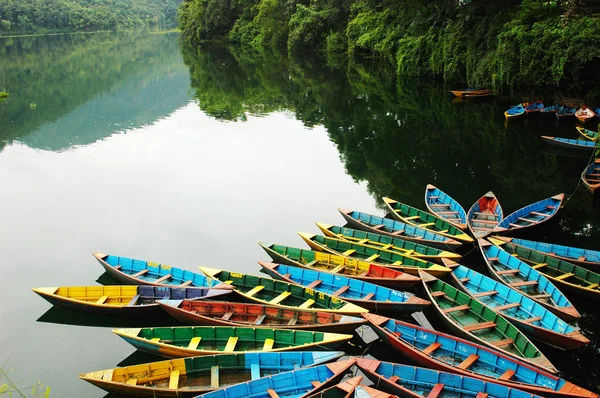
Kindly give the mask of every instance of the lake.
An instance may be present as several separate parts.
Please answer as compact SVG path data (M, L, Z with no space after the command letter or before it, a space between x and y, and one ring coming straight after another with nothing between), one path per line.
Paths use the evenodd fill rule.
M532 117L505 123L503 112L515 100L453 101L438 81L396 79L394 68L377 59L351 60L338 56L293 59L280 54L208 47L198 51L182 48L178 34L122 33L0 39L0 87L12 95L0 103L0 229L3 287L0 291L0 361L7 361L10 377L30 383L42 379L56 397L104 397L106 393L76 378L81 373L156 359L139 353L111 332L111 326L148 324L148 320L119 320L89 317L54 308L31 291L32 287L110 283L90 253L97 251L153 261L194 269L201 265L257 274L259 260L269 259L256 242L263 241L303 247L298 231L317 232L314 221L342 225L339 206L382 215L381 196L388 196L422 208L425 187L429 182L448 192L466 208L490 189L499 197L506 214L545 197L564 191L569 200L554 220L524 235L537 240L600 249L600 207L578 182L589 157L560 153L544 144L539 135L577 137L574 121L559 123L553 118ZM596 391L600 377L600 318L594 304L573 300L584 316L578 323L591 344L566 354L542 344L538 345L569 380ZM482 264L478 251L470 250L463 263L476 266ZM372 348L373 356L390 356L376 343ZM151 324L166 324L169 319L156 319Z

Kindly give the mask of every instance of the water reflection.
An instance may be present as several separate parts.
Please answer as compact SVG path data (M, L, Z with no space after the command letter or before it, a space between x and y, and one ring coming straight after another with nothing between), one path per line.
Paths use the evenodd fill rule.
M126 328L127 327L148 327L175 326L180 323L172 318L168 314L159 312L151 317L121 316L102 315L89 313L53 306L36 320L39 322L69 325L99 327Z

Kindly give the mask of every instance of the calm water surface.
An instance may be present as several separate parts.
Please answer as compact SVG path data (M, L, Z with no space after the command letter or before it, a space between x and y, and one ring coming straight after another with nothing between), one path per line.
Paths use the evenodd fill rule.
M257 244L258 240L302 246L298 231L316 231L313 221L341 224L336 208L345 207L381 213L380 197L386 195L423 207L424 186L430 182L449 192L466 207L488 190L496 192L506 212L562 191L571 197L554 221L528 235L533 238L600 249L600 209L583 189L575 190L588 156L558 156L540 141L540 134L576 137L573 121L559 125L552 119L532 118L505 125L502 113L508 104L501 101L454 103L441 86L431 82L397 81L393 69L372 60L360 63L344 59L296 60L273 54L207 48L198 53L180 49L179 36L122 33L47 37L0 40L0 86L11 93L10 99L0 102L0 228L2 287L0 291L0 360L7 360L15 379L43 380L57 397L103 397L106 393L76 378L79 373L151 360L109 332L112 326L148 324L148 320L96 318L54 309L30 291L30 287L110 283L89 253L99 251L168 263L190 269L203 265L252 273L258 272L257 260L267 258ZM592 342L588 347L565 354L540 344L541 349L572 381L597 390L600 368L598 312L587 303L576 302L585 315L579 324ZM377 357L397 360L376 344L370 350ZM464 262L476 266L481 262L478 252L470 252Z

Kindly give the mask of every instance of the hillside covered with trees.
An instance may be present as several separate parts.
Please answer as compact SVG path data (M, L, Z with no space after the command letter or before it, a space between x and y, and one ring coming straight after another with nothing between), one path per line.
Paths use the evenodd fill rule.
M0 36L4 35L42 33L56 31L83 31L127 29L152 26L171 27L176 25L177 9L182 0L0 0Z
M313 51L374 55L392 61L400 76L439 76L448 81L490 86L495 88L524 86L547 87L563 86L584 88L597 86L600 66L600 19L595 16L595 0L474 0L469 2L453 0L184 0L181 7L180 26L187 41L193 45L214 40L260 47L276 47L292 54Z

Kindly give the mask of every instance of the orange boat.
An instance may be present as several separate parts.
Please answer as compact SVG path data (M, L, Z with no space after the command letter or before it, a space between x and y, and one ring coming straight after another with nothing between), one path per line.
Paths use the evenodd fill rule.
M579 110L576 111L575 115L578 120L582 122L586 122L586 121L595 117L596 115L593 111L586 106L582 106Z

